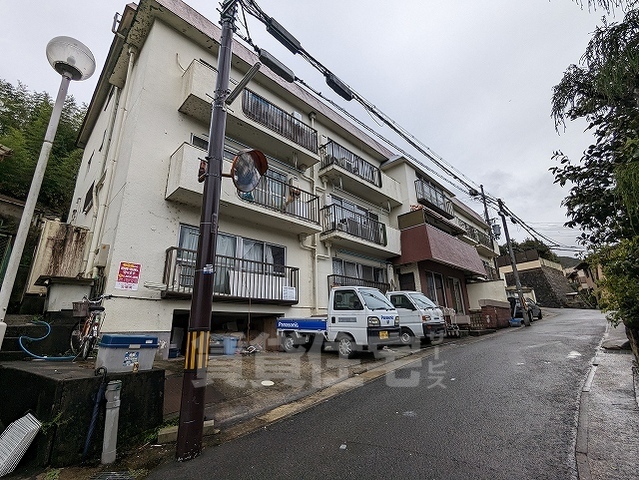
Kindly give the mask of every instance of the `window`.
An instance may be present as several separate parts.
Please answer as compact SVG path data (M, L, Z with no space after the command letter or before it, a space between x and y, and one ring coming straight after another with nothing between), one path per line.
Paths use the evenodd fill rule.
M386 273L384 268L376 267L343 260L338 258L333 258L333 273L339 275L382 283L386 283Z
M194 146L208 151L208 140L205 136L201 135L191 134L191 144Z
M453 302L452 306L456 312L461 314L465 313L465 310L463 300L461 284L460 280L458 278L454 278L450 277L452 278L448 278L449 286Z
M427 271L426 272L427 292L427 296L431 299L437 304L443 306L448 306L446 298L443 278L441 274L433 272Z
M83 208L83 212L86 213L91 210L91 209L93 205L93 191L95 183L96 182L93 182L88 190L85 195L84 205Z

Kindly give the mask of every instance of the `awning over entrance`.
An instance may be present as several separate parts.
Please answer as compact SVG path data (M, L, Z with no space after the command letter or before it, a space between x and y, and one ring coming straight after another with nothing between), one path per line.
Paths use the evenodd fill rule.
M465 274L476 275L486 275L484 266L475 248L468 244L448 234L429 224L421 224L401 230L401 246L402 254L394 263L399 264L413 263L426 260L430 260L463 270Z

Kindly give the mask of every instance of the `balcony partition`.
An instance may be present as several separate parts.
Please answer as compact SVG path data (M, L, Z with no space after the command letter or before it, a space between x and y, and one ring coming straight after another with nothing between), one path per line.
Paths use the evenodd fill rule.
M321 209L322 226L324 234L329 232L340 231L379 245L387 245L386 229L384 224L374 219L367 216L338 205L328 205Z
M216 259L213 298L223 300L235 301L250 300L256 303L267 303L283 305L291 305L299 302L299 268L278 264L274 264L218 255ZM195 277L196 251L183 249L176 247L169 247L166 252L166 256L163 283L167 286L163 296L187 297L191 296Z

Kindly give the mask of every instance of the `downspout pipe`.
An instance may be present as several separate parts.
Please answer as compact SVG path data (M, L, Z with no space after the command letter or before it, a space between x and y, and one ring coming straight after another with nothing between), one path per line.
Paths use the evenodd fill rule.
M98 249L102 239L105 220L111 198L113 179L121 147L124 127L128 113L131 84L125 86L120 104L120 108L116 120L116 127L114 128L115 146L110 162L107 163L104 182L101 190L103 191L102 202L99 206L96 221L95 228L87 261L85 276L90 276L95 277L97 273L95 265L95 261ZM129 46L128 52L129 58L125 82L130 82L133 68L136 57L137 49L133 46Z
M92 201L95 208L92 209L92 216L90 228L87 237L86 245L81 265L80 272L84 274L86 273L93 240L98 217L99 203L99 195L100 185L97 183L93 185L92 196ZM118 87L114 87L115 91L115 100L112 109L109 121L109 128L105 150L99 169L100 174L99 179L103 176L107 165L107 161L111 148L115 123L119 106L121 91Z

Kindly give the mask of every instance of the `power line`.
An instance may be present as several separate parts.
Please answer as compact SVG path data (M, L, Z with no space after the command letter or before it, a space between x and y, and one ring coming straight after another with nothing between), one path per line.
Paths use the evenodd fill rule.
M301 43L272 17L268 16L259 6L255 0L239 0L244 10L264 24L267 31L294 54L298 54L316 69L324 76L329 87L347 101L356 100L370 115L375 117L390 128L409 144L458 183L438 173L374 130L346 110L311 87L301 79L295 77L296 81L307 88L378 138L444 181L465 194L475 197L479 194L480 186L439 155L356 91L338 77L302 47ZM483 196L487 204L498 212L502 211L534 238L544 240L551 248L575 248L563 245L539 232L516 215L502 201L484 191ZM257 49L249 37L243 39L252 46ZM248 24L245 25L248 34Z

